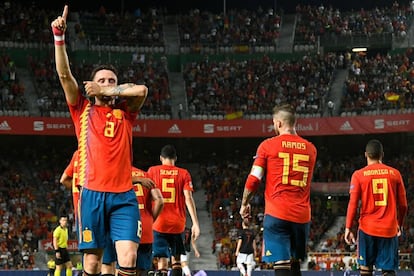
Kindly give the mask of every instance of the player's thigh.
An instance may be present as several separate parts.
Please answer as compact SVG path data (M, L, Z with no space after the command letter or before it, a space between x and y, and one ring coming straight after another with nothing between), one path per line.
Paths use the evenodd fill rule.
M375 248L375 241L374 237L367 234L360 230L358 230L358 237L357 241L358 245L357 244L358 252L358 262L360 266L372 267L375 263L375 260L377 255L377 251Z
M186 253L183 239L181 234L171 234L169 243L170 241L171 255L174 256L177 260L179 259L181 255L185 255Z
M376 267L385 270L394 270L394 271L398 270L399 263L399 259L398 250L399 250L398 243L398 237L396 236L391 238L381 238L377 237L377 244L378 252L375 264Z
M111 193L107 195L106 202L106 209L109 216L109 227L111 238L114 242L122 240L126 240L131 241L138 243L140 240L142 228L138 206L135 193L134 194L133 190L123 193Z
M267 215L265 216L263 224L264 228L263 237L263 256L262 260L267 263L273 263L273 262L290 260L291 254L291 226L290 222L283 220Z
M310 227L310 223L292 223L292 227L291 248L291 257L295 259L296 260L300 260L304 261L307 257L307 244L309 235Z
M103 258L102 260L103 264L107 264L108 265L116 261L117 260L115 246L108 233L107 236L107 241L104 249Z
M169 234L162 233L155 231L153 231L154 236L153 245L153 256L156 257L162 257L169 258L171 254L170 253L168 237Z
M105 245L106 239L106 230L105 223L106 219L105 212L105 193L93 191L83 188L80 195L79 204L79 226L78 230L79 242L78 248L82 251L84 250L103 249Z

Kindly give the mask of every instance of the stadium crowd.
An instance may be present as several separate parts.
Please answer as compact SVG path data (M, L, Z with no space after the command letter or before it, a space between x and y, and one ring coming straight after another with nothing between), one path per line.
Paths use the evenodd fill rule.
M197 114L219 113L224 114L241 111L246 114L270 111L274 104L287 101L295 105L299 113L322 114L336 68L349 68L349 75L345 83L341 111L353 111L413 108L414 70L413 53L411 49L404 53L395 55L379 54L373 57L338 53L327 53L319 56L305 55L299 60L274 60L266 55L259 59L213 61L207 57L202 61L187 63L182 70L190 112ZM30 145L23 148L10 148L3 145L0 155L0 269L35 269L34 254L38 249L39 240L49 238L56 223L56 215L65 210L73 221L70 192L59 184L59 177L71 154L71 149L46 147L38 149ZM224 162L217 158L201 165L200 172L206 195L206 210L210 212L215 232L211 251L217 255L218 268L231 269L235 264L234 253L237 231L241 226L238 203L251 160L239 158ZM226 15L197 10L181 16L178 23L181 43L192 45L220 45L277 43L280 34L281 18L274 10L259 9L255 11L230 11ZM413 12L408 7L394 5L389 8L342 12L331 7L315 6L298 6L297 12L300 18L295 32L298 40L314 43L317 35L340 35L384 33L391 32L403 37L409 25L409 19ZM138 10L121 16L102 7L99 11L80 13L79 21L75 28L78 39L88 39L94 43L116 43L123 45L136 42L163 45L163 13L155 8L147 11ZM171 93L166 60L150 55L134 56L130 64L119 64L120 76L126 81L146 84L151 92L141 112L171 114ZM0 39L19 42L36 41L40 45L52 42L48 17L56 12L6 1L0 9ZM68 111L58 83L52 58L41 59L29 57L28 62L37 95L37 104L42 116L50 116L52 112ZM16 65L4 49L0 59L0 110L28 110L26 91L16 72ZM342 201L334 213L330 207L330 202L323 196L313 195L312 200L313 211L309 250L317 250L323 236L338 214L344 214L346 206ZM314 182L347 182L352 172L363 165L362 157L341 157L336 160L326 157L317 161ZM401 171L405 177L408 200L413 203L413 180L409 176L414 168L414 156L402 155L386 160ZM400 240L400 252L412 252L414 245L414 211L410 209L406 223L406 233ZM260 263L261 225L263 218L263 198L258 195L253 199L255 228L257 232L257 262ZM345 252L351 250L344 243L342 230L328 239L323 250L331 252ZM78 79L87 79L92 65L83 61L72 68ZM92 33L99 25L105 26L106 33ZM335 267L344 267L338 262Z
M318 116L323 115L336 69L349 68L350 72L345 84L342 106L336 108L342 112L356 112L387 109L396 110L412 108L411 86L412 52L397 55L381 54L371 57L341 52L316 55L306 54L299 60L275 60L267 55L242 60L228 59L216 61L207 56L204 60L184 63L182 73L184 79L188 105L183 108L193 114L226 114L240 111L246 114L266 113L278 102L288 101L297 107L298 113L311 114ZM276 43L282 18L275 10L259 7L253 11L232 9L225 14L196 9L177 16L181 43L209 44L234 44L254 41L258 44ZM393 32L407 28L412 14L411 6L395 3L390 7L378 7L372 10L340 11L330 6L297 6L296 13L299 19L296 29L297 36L314 36L345 32L369 34L381 32ZM75 37L67 37L68 45L79 38L105 44L104 37L116 45L123 46L126 42L143 41L149 44L163 44L162 27L168 15L167 11L155 8L144 10L139 9L121 14L102 8L94 11L79 11L75 17ZM150 88L150 98L143 110L144 114L168 114L171 118L171 96L166 57L157 57L150 54L132 53L131 64L118 64L123 79L146 84ZM49 27L45 23L55 11L6 1L0 8L3 31L0 36L2 41L22 42L31 37L40 44L50 43L52 39ZM67 116L65 105L54 71L52 58L43 60L29 56L28 63L37 95L37 105L41 116L60 114ZM6 60L9 56L5 48L3 65L1 69L3 81L0 85L2 92L0 110L8 115L27 113L29 104L24 96L25 88L18 80L14 63ZM73 64L73 71L80 74L92 65L86 60ZM387 77L387 81L376 76L382 71ZM97 34L92 31L106 30L106 34ZM12 18L10 14L20 14Z

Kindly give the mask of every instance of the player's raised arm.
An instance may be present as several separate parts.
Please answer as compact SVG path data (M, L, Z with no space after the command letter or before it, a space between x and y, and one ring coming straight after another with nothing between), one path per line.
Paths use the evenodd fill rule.
M54 36L55 50L55 56L56 68L59 78L61 84L63 88L67 102L70 104L75 104L77 99L78 93L78 85L76 81L71 72L68 57L66 50L65 39L65 33L67 26L66 22L68 13L68 7L69 6L65 5L62 15L57 17L51 24L52 31Z

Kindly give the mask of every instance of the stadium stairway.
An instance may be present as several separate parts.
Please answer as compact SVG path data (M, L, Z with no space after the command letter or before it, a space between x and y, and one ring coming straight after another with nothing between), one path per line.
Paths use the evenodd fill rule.
M291 53L293 48L293 44L295 25L295 15L283 15L282 17L280 34L279 38L277 42L277 52L284 53Z
M196 258L192 249L190 257L190 268L192 271L205 270L217 270L217 259L216 255L212 254L212 243L214 239L214 231L212 222L211 218L206 210L205 205L205 191L202 187L198 172L199 164L183 164L182 167L186 168L190 173L192 177L195 192L193 194L194 200L196 204L197 212L198 217L200 226L201 233L199 238L197 241L197 245L200 252L200 258ZM186 220L191 222L191 218ZM192 223L188 223L189 228Z
M24 95L28 106L28 110L31 115L34 116L39 116L40 114L39 107L38 109L37 102L38 97L36 94L34 85L31 79L30 72L26 69L20 68L16 68L16 72L19 79L25 88L25 92Z
M342 97L344 89L344 84L348 76L348 69L339 69L335 71L335 77L333 81L331 86L328 98L325 102L331 101L333 102L335 107L333 111L333 116L339 116L339 112L340 110ZM329 110L326 104L325 105L324 112L324 116L328 116L329 112Z
M170 85L171 97L171 105L172 117L175 119L179 118L179 105L181 104L183 107L183 115L182 113L183 118L187 118L186 112L187 114L187 101L185 85L185 81L184 81L182 73L178 72L169 72L168 76Z
M325 232L320 241L318 246L316 247L316 251L322 251L322 248L325 241L329 239L336 239L338 234L344 226L345 224L345 216L338 216L335 220L331 227Z
M171 16L164 21L166 22L163 27L163 36L165 41L166 53L172 55L178 55L179 53L180 37L175 17Z

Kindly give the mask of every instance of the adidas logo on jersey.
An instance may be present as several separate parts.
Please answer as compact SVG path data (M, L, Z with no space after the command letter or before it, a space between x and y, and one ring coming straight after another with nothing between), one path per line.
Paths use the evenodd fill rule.
M169 128L168 133L182 133L180 129L177 124L174 124Z
M4 122L0 123L0 130L11 130L11 128L7 121L2 121Z
M353 130L353 129L350 123L348 122L350 121L346 121L340 128L340 130L344 131Z

